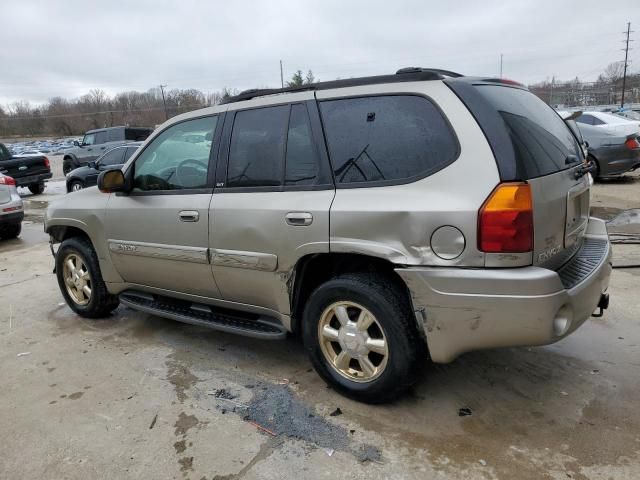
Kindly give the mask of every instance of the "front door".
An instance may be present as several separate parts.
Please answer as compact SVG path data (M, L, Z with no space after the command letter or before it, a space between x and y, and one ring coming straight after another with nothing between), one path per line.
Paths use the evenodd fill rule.
M335 193L323 141L317 109L311 91L296 95L296 103L268 106L227 113L224 139L215 192L212 199L211 236L212 267L224 300L266 308L289 315L289 285L296 262L305 254L329 252L329 209Z
M144 286L214 298L220 297L209 263L208 247L209 237L209 208L212 192L212 167L216 128L221 126L217 115L183 121L172 125L157 135L136 157L128 167L133 169L133 189L128 195L112 194L108 203L105 224L111 258L116 269L125 281Z

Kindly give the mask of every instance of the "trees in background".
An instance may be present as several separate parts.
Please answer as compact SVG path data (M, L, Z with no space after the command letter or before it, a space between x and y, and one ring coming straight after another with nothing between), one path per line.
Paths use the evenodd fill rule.
M112 98L102 90L94 89L76 99L67 99L60 97L52 97L45 105L33 106L27 102L15 102L5 108L0 108L0 137L41 135L64 136L79 135L90 129L120 125L141 126L155 126L165 121L164 106L160 90L155 88L145 92L131 91L118 93ZM222 90L206 94L196 89L173 89L165 92L167 112L169 117L192 110L218 104L225 99L238 93L237 89L223 88Z
M595 82L581 82L578 77L569 81L550 80L529 85L529 89L550 105L579 106L612 105L620 104L622 89L622 79L624 67L623 62L613 62L606 67ZM625 103L640 103L640 73L632 74L627 71L627 78L625 92Z

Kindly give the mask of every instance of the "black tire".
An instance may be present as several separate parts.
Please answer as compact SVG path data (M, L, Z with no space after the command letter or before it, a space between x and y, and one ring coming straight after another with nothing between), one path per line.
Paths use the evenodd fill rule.
M117 296L112 295L107 291L106 286L102 278L99 263L94 248L88 239L81 237L71 237L62 242L56 254L56 273L59 287L66 302L73 311L85 318L102 318L107 316L118 307L119 301ZM64 273L64 262L70 253L80 257L86 266L91 280L91 295L86 305L78 304L70 295L65 284Z
M0 238L5 239L12 239L16 238L20 235L21 231L22 223L11 223L1 226L0 227Z
M71 192L80 190L85 188L85 184L80 180L74 180L69 184L69 188L68 190L69 194Z
M421 361L426 353L425 344L417 328L416 322L407 293L395 282L383 275L367 273L342 275L324 283L311 294L304 309L302 330L304 345L314 368L325 381L339 392L356 400L368 403L381 403L388 402L398 397L415 383ZM388 346L388 357L386 365L379 376L365 383L354 381L342 375L330 364L322 350L319 338L319 324L323 313L330 305L343 301L354 302L364 307L375 316L382 330Z
M76 166L74 162L73 162L71 158L65 158L63 161L63 174L66 175L74 169L76 168Z
M44 181L39 183L30 184L29 183L28 188L34 195L41 194L45 191L45 185Z
M596 169L592 174L594 181L600 180L601 171L599 162L596 158L590 155L589 154L588 159L595 165Z

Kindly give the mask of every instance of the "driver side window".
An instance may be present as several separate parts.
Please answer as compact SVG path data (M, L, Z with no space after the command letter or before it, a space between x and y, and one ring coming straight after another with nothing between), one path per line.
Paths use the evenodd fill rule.
M206 188L208 175L210 153L218 116L214 116L181 122L170 127L157 136L137 158L134 167L134 191L155 191Z

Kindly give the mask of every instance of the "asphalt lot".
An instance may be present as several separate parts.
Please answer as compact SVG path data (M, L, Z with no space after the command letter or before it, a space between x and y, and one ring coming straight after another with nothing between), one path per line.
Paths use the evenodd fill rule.
M296 338L271 343L228 335L143 314L122 307L109 319L91 322L77 316L64 304L52 271L52 260L40 222L47 203L65 192L63 182L53 181L42 196L33 197L24 189L28 217L21 239L0 243L0 365L0 478L168 478L213 479L294 478L613 479L640 479L640 268L614 269L610 288L611 306L602 319L593 318L566 340L547 347L507 349L468 353L449 365L425 365L421 379L412 394L389 406L368 406L349 401L329 389L311 369ZM640 174L626 179L593 185L593 213L611 219L628 209L640 207ZM640 245L615 245L614 265L640 263ZM613 228L624 233L640 233L640 224L622 222Z

